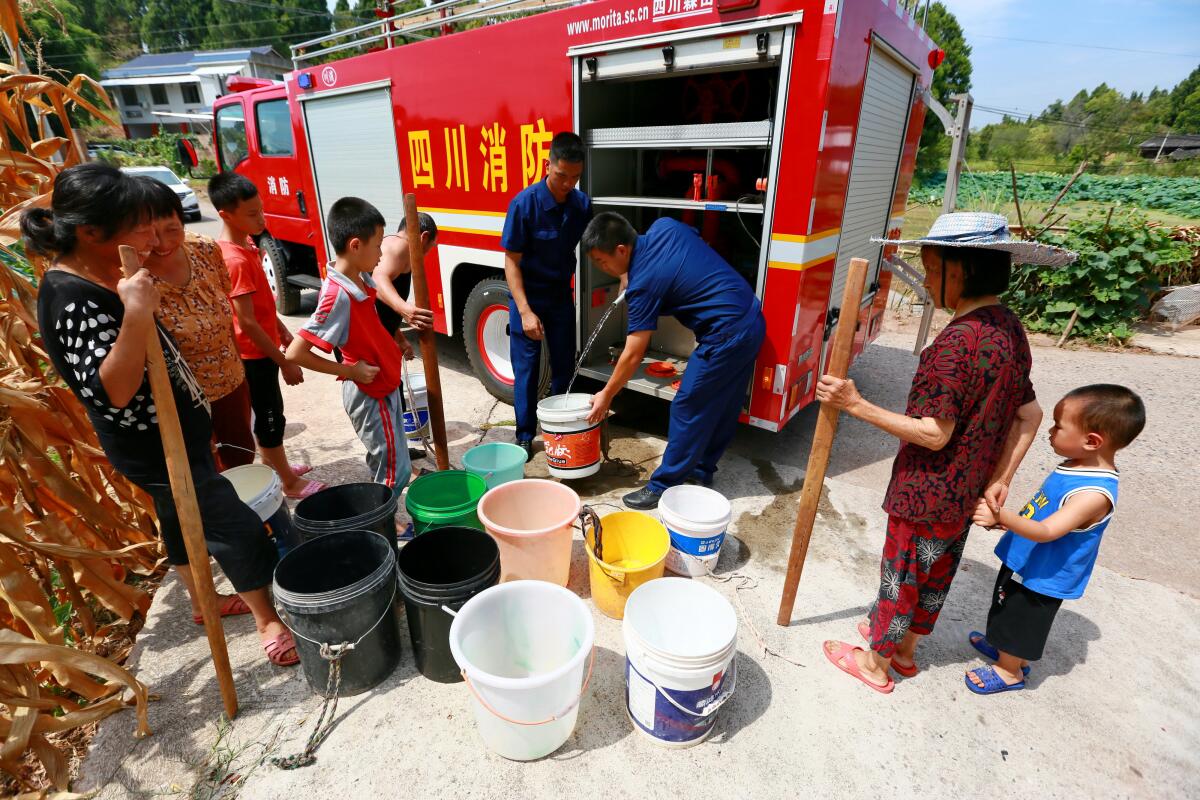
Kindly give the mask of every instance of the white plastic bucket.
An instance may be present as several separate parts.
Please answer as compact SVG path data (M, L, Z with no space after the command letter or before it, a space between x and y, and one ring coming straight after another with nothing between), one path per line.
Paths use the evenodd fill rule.
M403 413L403 422L405 433L409 443L418 446L422 445L422 434L429 436L429 417L426 381L424 374L420 372L407 372L406 377L408 384L404 391L406 409ZM409 394L411 390L411 401Z
M626 604L623 628L626 650L626 707L634 728L660 745L671 747L688 747L702 742L712 731L718 711L733 695L736 685L736 662L737 616L731 604L711 587L683 578L664 578L643 584L630 595Z
M232 484L240 499L255 512L265 525L268 535L275 544L281 558L299 544L298 534L294 531L290 512L285 502L282 482L278 475L271 467L260 464L248 464L229 469L221 473Z
M662 521L670 536L671 548L667 557L666 568L675 574L693 577L705 575L716 565L732 514L731 504L724 496L712 489L691 485L681 485L666 489L662 495L658 508Z
M593 664L594 625L591 613L581 599L563 587L540 580L519 580L490 587L468 600L451 623L449 638L450 650L472 693L472 704L481 737L489 748L505 758L520 761L539 759L557 750L571 736Z
M573 393L548 397L538 402L537 413L543 432L544 448L550 475L562 479L575 479L591 476L599 470L601 455L600 426L586 421L591 409L591 394Z

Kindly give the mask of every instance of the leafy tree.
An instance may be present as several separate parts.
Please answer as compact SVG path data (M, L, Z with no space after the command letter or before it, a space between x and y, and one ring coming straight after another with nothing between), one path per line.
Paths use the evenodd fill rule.
M1183 133L1200 134L1200 85L1182 100L1174 120L1174 130Z
M966 92L970 89L972 68L970 60L971 47L967 44L961 27L955 17L942 2L935 2L930 6L925 28L930 37L946 54L945 60L938 69L934 71L931 89L933 96L944 105L952 109L951 95ZM950 152L950 142L941 123L931 111L926 113L916 164L919 173L924 174L944 169Z
M95 78L99 78L100 70L97 59L102 49L102 41L98 35L75 22L81 15L80 10L69 0L57 0L56 4L40 6L26 14L25 19L30 29L31 36L24 43L25 57L34 73L58 73L60 77L83 73Z
M203 46L205 35L213 15L213 0L145 0L141 28L142 39L152 52L199 49ZM218 36L221 29L217 29L212 32Z

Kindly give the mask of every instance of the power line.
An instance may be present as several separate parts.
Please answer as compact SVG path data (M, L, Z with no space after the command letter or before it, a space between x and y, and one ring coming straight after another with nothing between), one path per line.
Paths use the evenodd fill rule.
M1047 45L1062 47L1070 47L1108 51L1183 58L1200 58L1200 53L1184 53L1148 50L1101 45L1020 38L971 33L971 37L1007 41Z
M1082 122L1074 122L1066 120L1042 119L1035 114L1008 109L995 108L986 106L975 105L974 110L1005 117L1015 117L1019 120L1027 119L1034 122L1076 128L1081 130L1110 132L1135 136L1154 134L1153 126L1143 129L1133 129L1119 128Z

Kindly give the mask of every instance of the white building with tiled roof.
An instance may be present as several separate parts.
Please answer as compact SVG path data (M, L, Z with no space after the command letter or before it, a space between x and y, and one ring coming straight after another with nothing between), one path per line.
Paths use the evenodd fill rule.
M144 54L103 73L101 83L112 96L128 138L144 138L162 131L187 132L209 132L213 100L225 93L226 80L234 75L280 80L292 65L269 46L242 49Z

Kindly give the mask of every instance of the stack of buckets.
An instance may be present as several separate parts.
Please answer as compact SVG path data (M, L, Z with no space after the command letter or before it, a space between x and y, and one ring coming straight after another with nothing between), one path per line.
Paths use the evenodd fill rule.
M577 492L556 481L524 479L524 451L513 445L490 444L471 449L463 459L465 470L425 474L410 485L405 503L418 536L395 552L394 499L386 488L367 483L325 490L296 506L296 526L305 542L290 552L277 568L275 590L289 625L295 631L305 673L313 690L324 694L329 662L321 657L319 644L357 643L343 660L342 695L365 691L384 679L400 660L397 597L402 597L417 667L424 677L440 682L466 681L480 734L487 746L505 758L530 761L553 753L570 737L593 669L595 632L591 611L568 589L574 531L584 510ZM737 621L732 605L711 588L694 581L662 577L666 570L689 576L707 575L716 561L730 517L729 502L712 490L683 485L666 491L660 504L661 523L645 513L621 511L599 518L585 513L584 537L592 599L603 615L624 621L626 709L635 729L660 744L679 748L703 741L735 688ZM579 417L587 413L573 400L558 409L562 436L593 433ZM588 442L570 438L571 458L556 468L579 478L576 455L589 459Z

